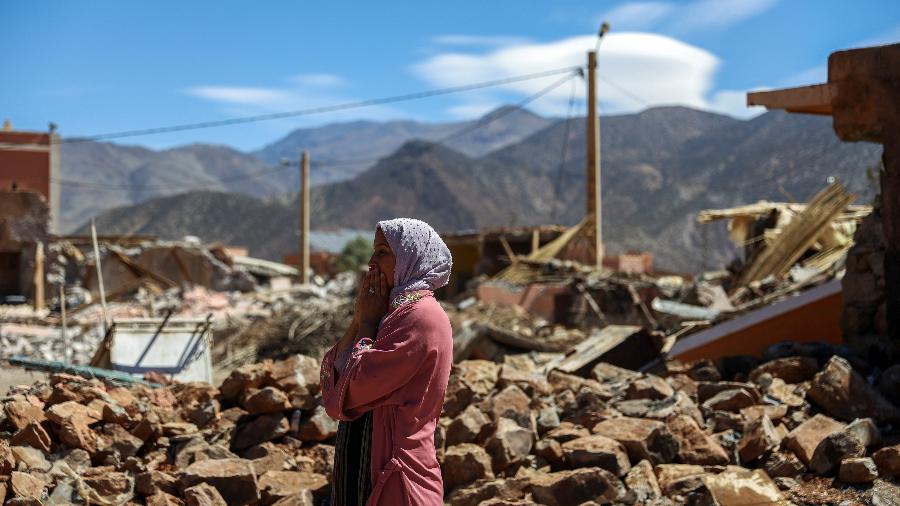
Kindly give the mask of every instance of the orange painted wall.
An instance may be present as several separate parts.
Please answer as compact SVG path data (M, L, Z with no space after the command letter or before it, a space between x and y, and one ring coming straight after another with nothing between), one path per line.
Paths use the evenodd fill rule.
M713 360L727 356L744 355L760 356L768 346L785 341L823 341L835 344L842 344L842 335L840 325L840 317L843 305L842 293L839 292L781 315L761 322L754 326L716 340L673 357L686 362L702 359L709 359Z

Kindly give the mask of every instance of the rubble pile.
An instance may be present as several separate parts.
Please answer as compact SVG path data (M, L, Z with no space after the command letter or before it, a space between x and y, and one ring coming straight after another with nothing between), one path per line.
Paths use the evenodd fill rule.
M0 500L7 498L7 504L144 504L153 505L196 504L208 505L273 504L310 505L328 494L334 446L324 443L333 439L337 423L327 417L318 402L318 360L299 355L280 362L267 361L234 370L218 389L206 383L179 383L157 388L139 385L124 388L65 374L54 374L48 383L13 388L3 400L0 448Z
M554 371L538 373L542 353L506 355L501 363L469 359L454 366L435 439L448 505L506 504L712 504L727 506L754 504L887 504L900 493L900 435L897 431L900 414L896 396L900 365L880 373L836 347L802 345L774 346L764 361L743 357L716 364L706 361L686 365L671 361L655 374L637 372L601 362L583 376ZM0 495L14 504L60 503L119 504L321 504L329 494L336 422L323 413L318 390L319 362L309 356L295 355L286 360L245 365L232 371L217 389L205 383L175 383L154 388L144 385L116 386L64 374L51 375L49 383L14 387L2 401L0 452ZM877 381L873 387L850 363Z

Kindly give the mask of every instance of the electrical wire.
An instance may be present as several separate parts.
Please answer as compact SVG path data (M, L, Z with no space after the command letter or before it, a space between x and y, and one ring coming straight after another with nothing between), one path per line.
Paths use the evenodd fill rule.
M445 137L431 142L437 144L443 144L451 140L461 137L486 126L510 114L544 96L579 74L578 70L570 68L567 75L519 102L514 106L495 115L481 119ZM118 185L52 178L51 181L78 186L82 188L137 191L162 190L174 187L170 185L148 185L144 186ZM249 174L237 175L230 178L220 179L216 182L225 182L258 177L285 170L287 165L275 168L269 168ZM382 157L350 160L345 159L334 163L322 162L314 163L314 166L333 166L365 163L379 161ZM188 191L207 188L208 184L195 188L178 185L177 190Z
M76 143L151 135L242 124L334 112L421 99L493 87L532 80L575 71L578 67L569 66L562 68L526 74L470 84L399 95L297 110L234 118L143 129L130 130L62 139L58 143ZM15 148L15 145L0 145L0 149Z
M554 184L554 195L552 217L551 222L557 222L560 201L559 197L563 171L568 157L570 129L573 117L573 111L575 99L575 88L578 81L573 80L569 99L567 117L565 121L564 134L562 145L561 159L556 174Z

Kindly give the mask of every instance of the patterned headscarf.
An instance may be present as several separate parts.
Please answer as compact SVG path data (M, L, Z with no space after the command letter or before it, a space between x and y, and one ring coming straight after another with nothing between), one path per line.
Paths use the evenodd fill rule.
M390 295L390 301L402 293L418 290L435 290L448 284L452 265L452 258L449 249L434 229L423 221L407 218L399 218L379 222L376 229L381 229L396 258L394 277L394 285Z

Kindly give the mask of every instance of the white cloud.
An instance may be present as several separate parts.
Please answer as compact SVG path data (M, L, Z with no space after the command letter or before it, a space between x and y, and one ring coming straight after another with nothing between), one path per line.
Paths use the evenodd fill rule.
M319 87L340 86L345 85L346 81L341 77L333 74L315 73L311 73L309 74L301 74L291 78L292 81L302 86L312 86Z
M765 108L760 106L748 107L746 103L747 91L761 91L761 88L752 90L720 90L713 94L709 102L708 109L734 117L744 119L749 119L765 112Z
M675 8L672 4L653 1L638 1L625 3L598 17L595 24L599 28L601 21L608 21L617 31L634 30L646 30L656 26L673 12Z
M524 43L529 40L523 37L509 36L491 36L475 35L453 34L434 36L431 40L433 44L445 46L456 46L497 47Z
M209 100L233 104L250 105L266 105L281 102L287 98L287 94L279 90L270 88L254 87L224 86L197 86L185 90L185 94Z
M677 32L687 32L697 30L722 29L730 27L766 11L775 5L778 0L697 0L678 10L673 20L672 29Z
M791 75L784 79L781 83L782 86L788 87L809 85L822 83L827 81L827 65L818 65L820 66L811 67Z
M640 109L648 105L680 104L700 108L708 107L707 97L719 60L713 54L670 37L646 33L612 32L605 38L598 56L599 75L609 84L599 83L599 97L606 112L625 112ZM581 36L540 44L526 44L502 48L478 54L445 53L434 56L414 65L413 72L434 86L454 86L567 66L584 66L587 51L595 46L595 36ZM528 106L543 114L562 115L567 112L570 86L561 86ZM509 84L501 87L503 91L519 96L535 94L559 77L554 76L537 80ZM577 89L582 100L584 87L580 85Z
M852 47L862 47L892 44L900 42L900 24L897 25L880 34L866 39L852 45Z

